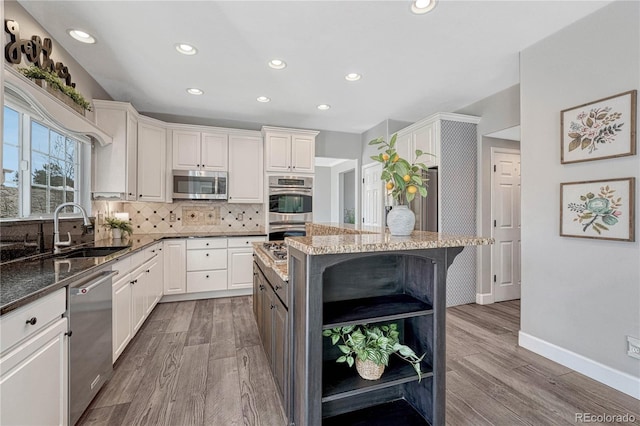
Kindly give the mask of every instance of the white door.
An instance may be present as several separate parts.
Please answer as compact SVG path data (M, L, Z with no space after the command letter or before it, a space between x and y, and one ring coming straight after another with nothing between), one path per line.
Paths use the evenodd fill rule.
M376 164L363 166L363 198L362 202L363 208L363 224L370 226L378 226L382 227L384 224L383 213L384 209L383 192L383 183L380 179L382 171L382 165L378 163L374 163Z
M520 251L521 242L520 199L521 188L520 177L520 154L515 152L502 152L494 151L492 157L493 172L492 177L492 217L494 221L493 234L496 243L492 246L492 262L494 299L496 302L520 298L521 284L521 264Z

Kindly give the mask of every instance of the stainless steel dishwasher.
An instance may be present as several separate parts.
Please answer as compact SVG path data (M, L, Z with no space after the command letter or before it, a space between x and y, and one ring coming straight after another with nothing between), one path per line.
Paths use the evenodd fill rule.
M70 381L69 386L70 400L70 426L74 425L103 385L111 377L113 369L112 362L112 277L118 273L106 267L86 278L72 283L69 288L70 357L69 366Z

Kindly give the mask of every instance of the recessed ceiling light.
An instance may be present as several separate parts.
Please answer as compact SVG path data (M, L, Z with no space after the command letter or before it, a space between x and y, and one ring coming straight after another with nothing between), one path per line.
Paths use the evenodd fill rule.
M358 81L362 77L360 74L356 73L350 73L346 75L345 78L348 81Z
M271 68L276 69L283 69L288 65L282 60L278 59L274 59L270 61L269 62L268 64Z
M67 31L69 35L76 40L82 42L82 43L93 44L96 42L95 38L90 34L84 31L76 29L71 29Z
M319 104L321 105L317 105L317 109L322 110L327 110L331 108L331 106L327 104Z
M411 11L415 14L424 14L434 9L435 5L436 7L437 0L415 0L411 6Z
M265 103L270 102L271 99L269 97L263 96L259 96L257 99L258 103L259 102Z
M189 88L185 91L187 91L187 93L194 95L201 95L204 93L201 89L195 88Z
M193 46L189 44L185 43L179 43L175 45L176 50L180 53L181 53L185 55L194 55L197 53L197 49Z

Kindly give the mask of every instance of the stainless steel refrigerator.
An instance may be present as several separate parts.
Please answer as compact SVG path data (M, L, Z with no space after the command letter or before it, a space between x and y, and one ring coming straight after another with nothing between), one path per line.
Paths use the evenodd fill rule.
M422 175L428 179L427 186L428 193L427 197L416 197L410 204L410 208L416 214L415 230L438 232L438 168L432 168Z

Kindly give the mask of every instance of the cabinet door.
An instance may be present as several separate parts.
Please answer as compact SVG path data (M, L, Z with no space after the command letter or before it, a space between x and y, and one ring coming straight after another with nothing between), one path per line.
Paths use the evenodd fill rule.
M253 136L230 135L229 140L229 172L228 176L229 180L228 185L229 203L246 203L259 204L263 202L263 187L264 179L263 172L264 168L263 161L263 145L262 138Z
M166 154L166 129L145 123L138 123L138 198L139 201L149 201L162 202L165 200L166 168L165 160Z
M228 289L251 288L253 275L252 276L253 249L241 248L229 248L227 251L228 259L227 263L228 267Z
M159 288L162 288L162 266L157 256L149 263L147 263L147 269L144 271L148 274L145 278L146 291L145 306L145 316L149 315L159 299Z
M287 393L288 357L288 336L287 332L288 322L288 312L280 302L274 296L273 322L272 326L273 330L273 349L272 370L274 375L274 379L285 402L285 408L288 400Z
M182 170L192 170L197 169L200 165L200 154L201 136L200 132L177 130L172 131L173 159L173 169Z
M404 134L398 134L396 142L396 151L400 157L406 159L411 162L415 156L415 150L413 140L413 136L411 132Z
M275 296L271 290L269 285L264 279L263 284L265 288L263 292L262 311L262 333L261 335L265 352L270 365L274 364L272 361L273 355L272 353L273 349L273 313Z
M258 330L260 331L261 307L261 301L262 297L260 288L261 284L259 276L261 275L256 264L254 262L253 267L253 296L252 303L254 315L256 322L258 326Z
M138 122L136 117L131 113L127 113L127 126L126 171L126 187L125 198L129 201L135 201L137 198L137 169L138 129Z
M201 169L212 171L228 171L228 135L222 133L218 134L210 133L202 133L201 140L201 156L200 165Z
M27 340L12 351L0 358L0 425L55 425L66 426L68 422L68 340L65 334L68 328L67 318L60 318L45 329Z
M122 278L115 282L112 287L112 322L113 326L112 333L113 361L114 363L127 346L132 337L133 326L132 325L132 289L130 274L125 274Z
M287 134L266 134L266 172L291 172L291 136Z
M292 148L292 171L298 173L314 173L315 167L315 137L299 135L293 135L291 144Z
M207 271L201 271L187 272L187 293L192 293L214 291L226 290L227 286L227 270L209 270Z
M147 273L146 270L142 267L131 273L131 283L132 315L132 323L133 327L132 332L132 336L135 335L142 325L146 317L147 282L146 284Z
M409 158L410 163L415 157L415 150L418 149L430 154L438 156L438 143L435 132L436 127L436 123L432 123L413 131L414 147ZM431 155L424 155L421 159L423 163L429 166L437 166L438 162L438 158Z
M163 267L164 271L164 289L163 294L167 295L172 294L181 294L186 292L186 240L166 240L164 243L164 263Z
M113 139L113 143L103 146L97 143L94 149L94 179L93 192L120 193L125 193L127 189L128 156L127 111L123 109L101 108L96 106L95 115L96 124L102 129L110 134Z

